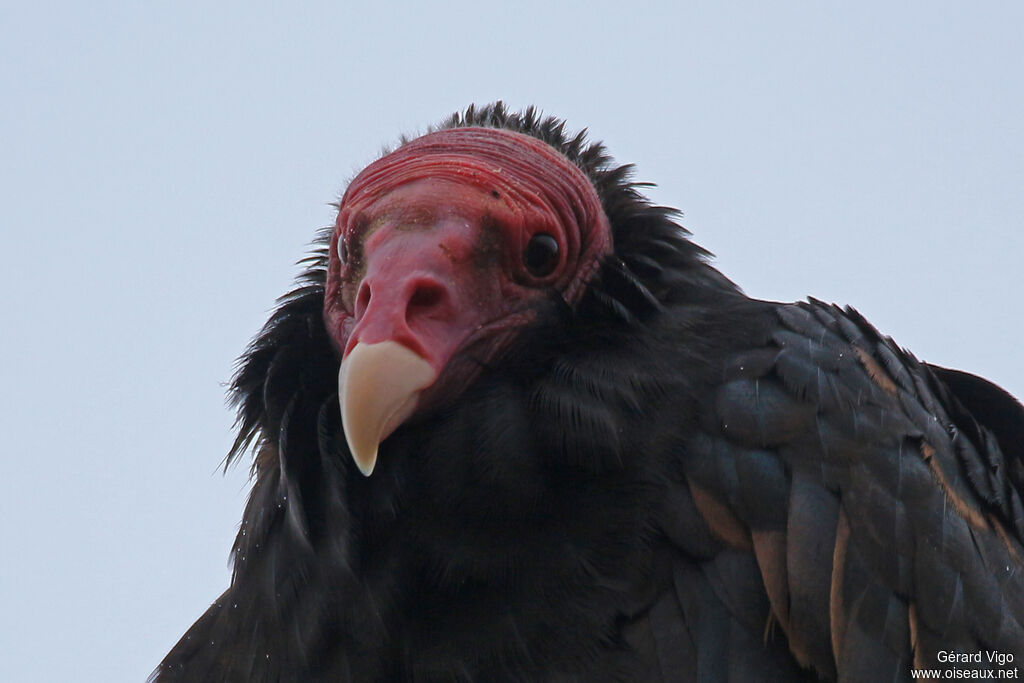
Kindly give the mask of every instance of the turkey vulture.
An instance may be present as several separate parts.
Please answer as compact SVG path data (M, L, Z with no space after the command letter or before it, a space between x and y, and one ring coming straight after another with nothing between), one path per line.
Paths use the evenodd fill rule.
M340 202L336 225L320 233L298 281L242 356L231 389L238 411L238 435L228 460L254 450L252 489L233 551L232 583L168 654L151 677L156 681L909 681L915 668L998 675L1024 658L1024 408L1007 393L981 378L920 362L852 310L816 301L786 304L751 299L709 264L709 257L676 222L677 212L645 200L628 167L615 165L602 147L531 109L514 113L499 103L461 112L421 137L406 140L355 176Z

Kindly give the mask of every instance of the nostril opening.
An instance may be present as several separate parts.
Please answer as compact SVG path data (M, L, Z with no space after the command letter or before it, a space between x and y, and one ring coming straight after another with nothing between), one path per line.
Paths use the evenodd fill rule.
M371 295L370 285L366 282L363 282L360 287L353 312L356 320L360 319L370 303Z
M443 301L444 295L444 289L440 285L432 283L421 283L416 288L409 302L407 309L409 315L414 315L419 312L428 311L436 307Z

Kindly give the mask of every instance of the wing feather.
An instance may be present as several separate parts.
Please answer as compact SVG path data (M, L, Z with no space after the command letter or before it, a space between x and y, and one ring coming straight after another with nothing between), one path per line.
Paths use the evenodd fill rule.
M776 305L776 324L763 346L739 350L723 364L725 372L701 423L705 428L687 442L684 472L693 487L695 506L722 547L703 542L708 567L741 555L754 566L772 620L780 626L797 661L826 677L846 681L903 680L912 665L936 667L938 650L994 650L1024 658L1024 563L1021 447L1014 440L1024 424L1024 409L1001 391L974 377L925 365L881 335L856 312L812 300L804 304ZM734 595L750 596L749 582L732 586L711 582L715 593L742 624L744 609ZM975 417L970 410L995 406L996 418ZM737 544L738 528L749 544Z

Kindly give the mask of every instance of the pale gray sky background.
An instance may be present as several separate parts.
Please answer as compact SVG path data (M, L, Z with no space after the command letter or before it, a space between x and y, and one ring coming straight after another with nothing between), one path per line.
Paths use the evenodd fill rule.
M249 2L4 3L0 10L0 285L4 302L0 328L0 454L0 681L141 681L229 581L226 559L246 495L247 467L217 473L232 435L222 392L236 358L290 282L315 230L333 220L330 207L349 176L401 133L415 132L470 103L503 99L516 108L534 103L605 140L618 160L637 164L637 178L658 183L654 199L683 209L696 241L717 254L719 267L753 296L791 301L808 295L852 305L921 358L986 375L1020 397L1024 392L1021 254L1024 244L1024 3L1015 2L806 2L605 3L461 2L414 7L395 2L296 4Z

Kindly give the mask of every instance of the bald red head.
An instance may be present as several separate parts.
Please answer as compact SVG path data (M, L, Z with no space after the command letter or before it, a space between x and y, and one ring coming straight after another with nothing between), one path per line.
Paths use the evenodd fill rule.
M534 137L506 130L483 128L457 128L430 133L410 142L366 167L350 184L342 200L332 241L325 299L325 319L333 341L346 359L357 344L398 343L426 362L434 371L428 398L458 391L474 376L478 364L459 361L470 349L477 360L491 358L505 347L520 325L532 318L533 304L555 290L570 304L578 299L601 258L611 251L611 232L597 193L585 174L558 151Z

